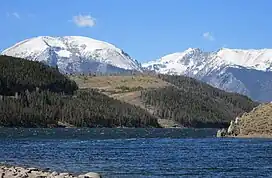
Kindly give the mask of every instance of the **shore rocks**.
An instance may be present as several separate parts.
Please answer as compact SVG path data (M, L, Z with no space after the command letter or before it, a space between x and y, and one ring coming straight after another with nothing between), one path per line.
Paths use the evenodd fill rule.
M217 137L222 137L226 136L227 132L226 129L222 128L224 129L219 129L217 132Z
M240 119L239 117L236 117L235 121L232 120L230 123L229 128L228 126L227 130L223 128L224 129L219 129L217 132L217 137L230 137L239 135L240 131L239 125Z
M101 175L97 173L91 172L77 176L70 173L61 173L45 171L40 169L34 168L26 168L10 166L0 165L0 178L102 178L102 176Z
M101 178L101 177L98 173L90 172L88 173L83 175L79 175L78 178Z
M232 135L235 129L234 121L231 121L229 126L227 132L229 135Z
M236 136L240 134L240 127L239 129L240 125L239 126L240 122L240 118L238 117L237 116L234 122L233 119L230 123L230 124L227 131L227 135L232 136Z

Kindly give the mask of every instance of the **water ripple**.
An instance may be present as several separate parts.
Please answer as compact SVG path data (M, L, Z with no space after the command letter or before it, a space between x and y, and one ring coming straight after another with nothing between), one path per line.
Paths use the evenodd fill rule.
M34 166L59 171L67 171L76 173L80 173L93 171L102 173L103 177L142 177L146 178L167 177L270 177L272 174L272 140L268 139L220 139L214 138L215 130L211 129L149 129L6 129L2 128L0 131L0 162L28 166Z

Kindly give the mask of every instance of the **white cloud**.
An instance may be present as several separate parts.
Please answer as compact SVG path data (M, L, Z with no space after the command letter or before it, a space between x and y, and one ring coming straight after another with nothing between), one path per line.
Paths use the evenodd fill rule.
M96 19L89 15L77 15L79 16L74 16L73 19L73 21L77 26L82 27L92 27L96 25Z
M213 35L209 32L204 32L206 33L202 33L204 34L202 35L204 39L211 41L214 41L215 39Z
M20 19L21 17L18 12L14 12L10 13L8 11L7 16L8 17L16 17L14 18Z

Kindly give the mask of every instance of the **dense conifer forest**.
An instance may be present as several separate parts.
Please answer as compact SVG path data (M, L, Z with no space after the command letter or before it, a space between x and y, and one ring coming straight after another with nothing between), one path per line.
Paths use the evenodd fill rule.
M71 124L77 127L159 127L157 120L154 116L148 114L145 110L111 98L94 90L90 89L85 91L79 90L75 82L70 80L59 72L57 68L51 68L41 63L5 56L0 56L0 126L11 127L58 127L58 122Z
M19 93L23 92L27 90L31 92L36 90L37 87L41 90L48 90L54 92L62 93L71 94L78 89L78 88L75 82L70 80L65 76L60 73L57 68L50 67L39 62L31 61L23 59L6 56L0 56L0 95L13 95L17 92Z
M235 117L251 110L259 104L246 97L235 93L229 93L213 87L209 85L191 78L180 76L159 75L158 77L172 84L174 86L169 86L165 88L152 89L146 90L141 92L141 97L145 104L154 107L154 114L162 118L166 118L174 120L188 127L223 127L228 125L230 120L235 118Z
M72 96L59 94L47 91L35 92L27 92L23 93L16 98L7 97L3 97L0 102L0 125L8 127L58 127L58 121L71 124L77 127L154 127L158 127L157 121L155 117L147 113L145 110L111 98L94 90L89 90L87 91L79 91Z

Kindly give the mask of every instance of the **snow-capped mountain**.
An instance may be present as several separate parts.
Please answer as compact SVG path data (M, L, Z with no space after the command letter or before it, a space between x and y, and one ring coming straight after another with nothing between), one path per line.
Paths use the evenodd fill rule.
M251 50L231 49L223 48L214 52L205 52L197 48L188 48L186 51L167 55L159 59L143 64L142 66L147 69L156 71L157 73L181 75L189 76L201 80L218 88L247 95L257 100L264 101L272 101L272 49Z
M43 62L52 66L58 66L59 70L64 73L82 73L99 72L106 73L127 72L131 70L143 72L142 66L146 69L154 71L158 73L168 74L185 75L201 80L218 88L247 95L254 99L261 101L272 101L272 49L248 50L222 48L217 51L211 52L205 52L197 48L190 48L185 51L167 55L159 59L146 63L142 65L135 60L122 50L111 44L86 37L76 36L55 37L45 36L41 36L22 41L3 51L2 54L5 55L24 58L30 60Z
M132 70L141 71L141 65L137 61L133 59L126 53L122 50L109 43L93 39L87 37L77 36L54 37L46 36L41 36L22 41L7 49L2 52L2 55L6 55L11 56L24 58L30 60L43 62L49 65L54 66L58 65L58 68L63 72L73 73L76 72L108 72L115 71Z

